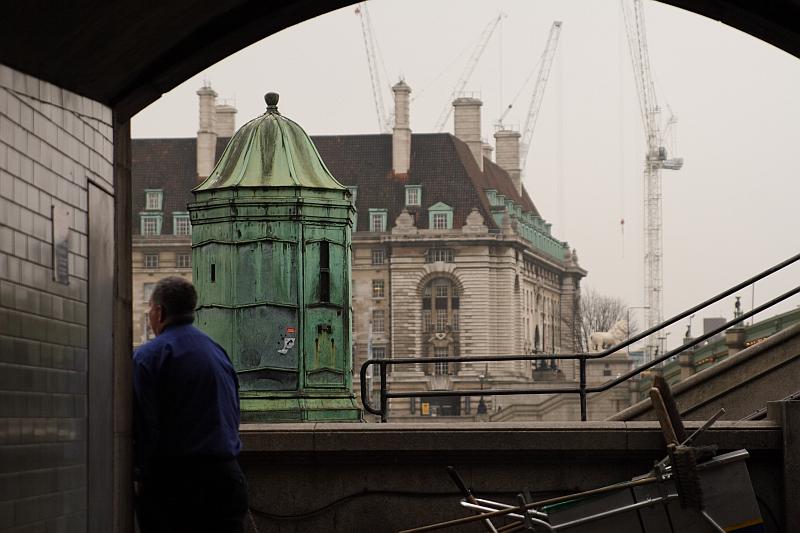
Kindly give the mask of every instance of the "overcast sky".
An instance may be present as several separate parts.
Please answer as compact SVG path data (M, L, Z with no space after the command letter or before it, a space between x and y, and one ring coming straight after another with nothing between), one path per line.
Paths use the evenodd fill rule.
M618 0L530 0L489 2L461 0L375 0L368 3L387 78L383 98L388 108L392 100L388 86L402 77L412 87L411 128L416 133L430 132L450 97L473 46L486 25L501 12L506 14L465 90L477 92L483 101L483 135L490 140L498 116L516 95L541 56L552 21L563 20L561 38L527 162L525 185L539 210L553 224L553 234L577 249L581 265L590 272L583 285L624 299L631 306L643 306L642 172L645 141ZM678 117L673 155L686 159L682 171L663 171L664 317L668 317L799 251L798 205L800 198L800 162L796 128L800 120L800 60L728 26L674 7L647 0L645 7L648 41L660 104ZM195 137L198 123L196 90L208 79L221 98L235 100L238 126L264 111L263 93L279 91L281 112L300 123L309 134L377 133L377 123L359 18L350 6L288 29L225 59L164 96L133 119L133 137ZM755 287L756 305L796 285L800 267ZM511 125L523 124L532 88L529 82L504 122ZM733 315L733 299L698 314L692 326L696 334L704 317ZM668 344L674 348L686 324L672 329ZM741 292L745 309L750 309L752 291ZM800 304L796 297L778 309L783 311Z

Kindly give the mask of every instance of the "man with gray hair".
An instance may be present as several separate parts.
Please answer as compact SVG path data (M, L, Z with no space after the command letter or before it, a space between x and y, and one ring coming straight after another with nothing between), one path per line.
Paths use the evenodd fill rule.
M246 482L236 459L241 448L238 430L240 419L237 376L225 351L207 335L192 325L197 298L193 284L181 277L174 276L162 279L155 285L149 304L148 319L156 337L139 348L134 355L134 419L137 487L137 516L142 533L243 533L247 508Z

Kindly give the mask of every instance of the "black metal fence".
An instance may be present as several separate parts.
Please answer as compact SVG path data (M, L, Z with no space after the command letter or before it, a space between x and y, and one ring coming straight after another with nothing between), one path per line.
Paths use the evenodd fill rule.
M603 392L622 383L737 324L799 293L800 285L716 328L625 373L614 379L600 385L589 387L586 381L586 370L587 360L604 358L651 335L744 288L800 260L800 253L784 261L669 319L601 352L590 353L479 356L459 357L415 357L367 360L360 368L361 397L364 409L368 412L380 416L382 422L387 422L388 402L390 398L494 396L509 395L576 394L580 397L581 421L587 421L587 394ZM387 367L398 365L413 365L429 363L521 361L548 361L553 360L579 360L579 374L578 387L546 388L493 389L404 391L398 392L387 390ZM378 366L380 381L379 395L380 402L377 408L372 406L367 388L367 374L370 366Z

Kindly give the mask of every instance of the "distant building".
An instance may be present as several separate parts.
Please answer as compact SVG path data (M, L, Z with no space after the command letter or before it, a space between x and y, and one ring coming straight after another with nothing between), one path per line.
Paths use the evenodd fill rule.
M703 334L705 334L724 325L728 321L723 317L713 317L709 318L703 318ZM714 336L707 341L711 342L721 340L724 338L724 333L719 333Z
M158 280L171 275L180 275L191 279L191 228L187 206L192 197L190 191L198 182L198 176L207 176L228 140L234 133L236 109L230 105L216 103L216 93L209 87L202 87L198 92L200 99L200 126L197 138L179 139L136 139L132 141L132 174L133 192L132 207L133 229L132 249L133 271L133 342L136 347L152 337L147 318L148 303L151 291Z
M311 137L332 174L351 190L358 214L353 239L353 352L356 371L368 358L427 357L574 352L580 280L587 274L568 245L555 237L520 182L519 133L507 130L495 133L497 162L491 161L492 148L480 139L481 100L461 97L454 102L455 134L411 134L408 84L395 84L395 126L392 134L317 136ZM183 223L192 186L209 174L234 129L232 108L220 109L211 88L200 89L200 126L197 139L133 139L132 146L134 197L134 328L137 344L147 339L146 302L153 283L166 274L191 275L190 228ZM572 364L537 369L528 362L505 364L455 364L441 363L392 367L389 377L392 390L473 389L480 381L488 387L517 388L538 380L574 380L577 374ZM504 419L520 404L526 404L524 419L576 418L577 397L497 397L484 399L489 418L505 410ZM395 420L447 416L476 418L479 398L426 398L414 401L393 400L390 416Z
M762 342L771 336L790 327L800 323L800 309L795 309L752 323L730 328L704 341L699 345L684 351L661 366L654 370L662 375L669 383L673 385L732 356L741 350ZM633 403L647 396L652 380L649 376L639 380L634 387ZM704 319L704 335L724 325L729 319L718 317ZM692 339L684 339L685 342Z

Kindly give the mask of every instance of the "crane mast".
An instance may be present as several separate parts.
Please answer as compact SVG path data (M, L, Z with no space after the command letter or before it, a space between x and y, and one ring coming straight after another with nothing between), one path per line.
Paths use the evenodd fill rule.
M500 13L497 17L490 21L481 34L475 47L456 85L451 98L444 107L435 124L435 130L438 132L443 132L452 111L452 99L462 93L465 87L473 73L491 38L502 19L507 15Z
M540 67L522 133L520 143L520 153L521 163L520 168L524 171L531 146L532 138L545 90L548 80L560 36L562 21L553 21L546 45L540 60Z
M663 257L662 234L662 192L661 169L679 170L684 162L682 158L667 159L667 150L663 145L663 134L660 124L660 110L657 100L650 64L642 0L621 0L629 48L639 100L640 110L646 137L646 154L644 168L644 298L646 317L646 329L660 324L663 319L663 282L662 263ZM650 336L647 341L645 356L647 360L653 359L657 350L654 337ZM676 118L670 117L668 124L673 124Z
M377 43L373 31L372 22L367 7L366 2L362 2L356 7L355 12L360 18L363 38L364 42L372 88L374 104L376 109L379 131L386 133L391 132L392 122L391 116L386 111L383 100L383 88L389 85L383 82L378 66L379 64L379 55Z

